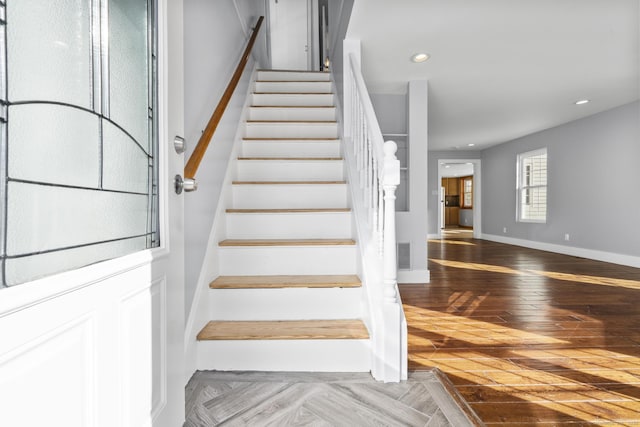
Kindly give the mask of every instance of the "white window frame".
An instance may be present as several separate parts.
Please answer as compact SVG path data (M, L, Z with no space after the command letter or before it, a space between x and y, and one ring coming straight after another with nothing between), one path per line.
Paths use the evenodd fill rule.
M516 204L516 221L526 223L547 223L548 207L548 151L546 147L544 148L538 149L518 154L517 157ZM545 219L527 218L523 218L522 206L521 199L523 191L528 188L541 188L543 187L547 189L547 196L545 202ZM523 164L526 159L533 157L544 155L547 157L546 185L528 185L525 181Z

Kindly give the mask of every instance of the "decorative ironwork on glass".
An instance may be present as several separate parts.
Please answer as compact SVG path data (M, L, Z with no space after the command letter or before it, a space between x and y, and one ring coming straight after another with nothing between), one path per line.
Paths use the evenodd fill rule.
M65 0L58 2L43 2L39 0L19 0L0 4L0 173L0 197L3 201L0 217L1 287L12 286L45 276L132 253L159 245L158 226L157 128L153 112L156 106L155 26L155 0Z

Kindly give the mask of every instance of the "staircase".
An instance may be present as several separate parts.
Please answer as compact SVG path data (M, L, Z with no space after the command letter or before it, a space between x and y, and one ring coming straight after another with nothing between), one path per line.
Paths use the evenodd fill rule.
M209 293L210 320L198 335L198 369L288 371L370 371L371 353L368 330L363 321L366 317L363 291L357 272L358 248L355 241L336 118L336 111L329 74L314 72L258 71L239 156L235 162L235 173L224 219L225 238L219 241L218 255L220 276L211 283Z

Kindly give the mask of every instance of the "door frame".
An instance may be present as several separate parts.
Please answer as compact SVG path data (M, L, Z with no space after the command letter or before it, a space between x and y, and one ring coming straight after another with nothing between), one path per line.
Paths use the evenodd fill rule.
M307 4L307 70L319 71L321 63L319 48L320 48L320 40L319 35L321 15L318 10L318 0L306 0ZM271 11L271 2L279 0L265 0L266 20L266 27L267 53L270 66L272 66L272 41L271 34L272 30Z
M9 398L3 402L15 410L0 412L0 425L22 425L31 421L27 411L34 403L28 399L30 392L24 388L15 394L9 385L25 383L24 377L36 376L38 389L57 390L51 401L65 404L54 414L45 412L50 425L61 425L63 417L68 425L139 425L161 427L180 425L184 420L184 304L183 237L183 196L177 196L173 190L173 175L183 170L184 160L173 150L173 136L183 134L183 43L182 0L157 0L157 31L158 53L157 71L158 99L158 182L160 247L148 249L0 290L0 328L3 338L0 342L0 371L14 374L13 378L0 378L0 394ZM72 356L72 362L65 361L65 356ZM47 375L38 375L46 367ZM80 383L82 390L75 389Z
M440 190L443 177L440 168L440 164L453 163L473 163L473 238L480 239L482 235L482 220L481 197L481 159L471 159L461 158L457 159L439 158L437 159L438 175L437 185L438 191L438 204L440 205ZM439 205L438 210L437 233L437 238L442 238L442 230L439 225L443 223L442 214L443 216Z

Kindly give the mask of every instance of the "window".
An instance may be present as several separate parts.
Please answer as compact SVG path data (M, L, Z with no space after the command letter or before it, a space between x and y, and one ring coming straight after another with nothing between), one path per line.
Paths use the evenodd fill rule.
M546 222L547 204L547 148L528 152L518 155L518 175L517 179L518 203L517 209L518 215L517 220L523 222Z
M0 181L0 288L16 285L38 278L158 246L157 139L154 63L154 0L106 0L50 2L36 0L0 1L0 76Z
M473 177L471 176L461 178L462 188L462 203L461 208L471 209L473 206Z

